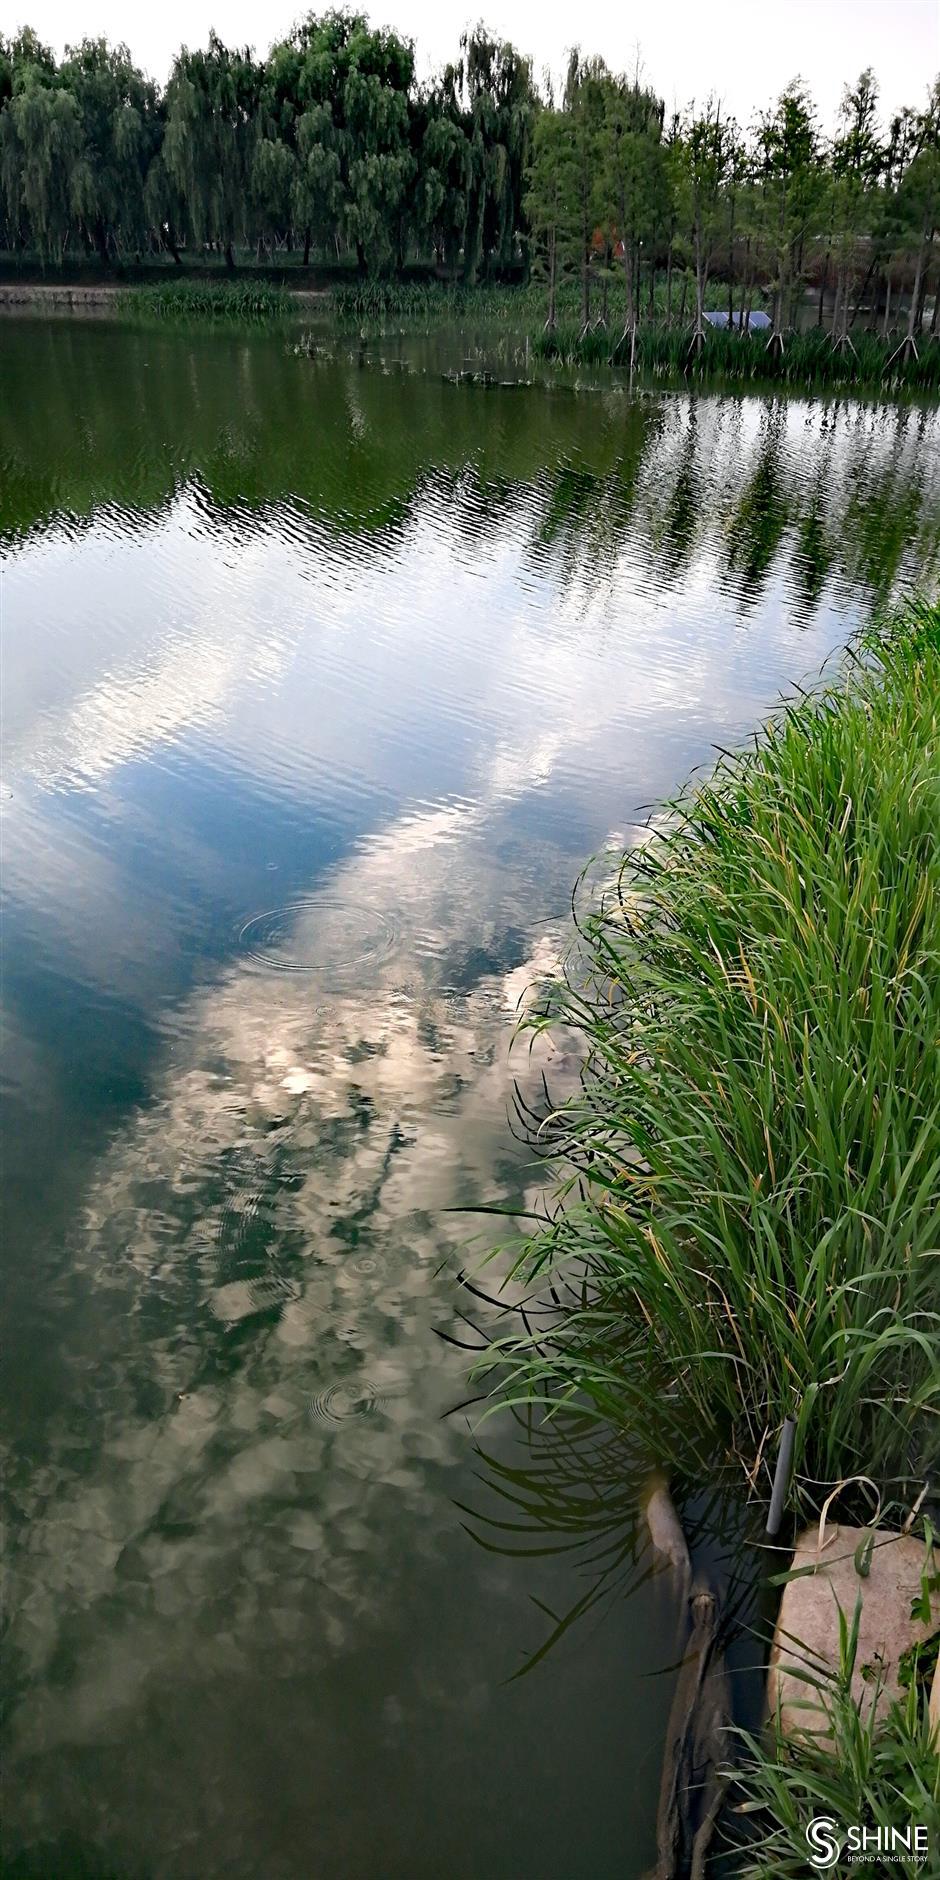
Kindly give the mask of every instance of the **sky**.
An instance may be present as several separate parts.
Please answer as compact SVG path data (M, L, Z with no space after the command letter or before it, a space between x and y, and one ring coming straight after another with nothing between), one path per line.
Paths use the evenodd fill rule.
M931 78L940 70L940 0L783 0L749 0L746 6L721 0L664 0L640 10L603 0L581 0L577 7L550 0L457 0L455 5L426 0L358 0L375 24L389 25L415 40L421 77L454 56L462 29L480 17L533 58L537 73L560 73L574 38L585 53L601 53L613 69L633 69L639 57L643 74L661 92L669 109L714 93L744 125L797 74L808 82L826 127L833 123L844 83L870 64L878 76L885 117L905 103L921 105ZM161 0L160 5L121 0L19 0L19 24L28 21L59 54L65 43L87 35L126 41L139 64L162 83L176 47L204 43L212 26L228 44L250 44L260 53L306 8L295 0Z

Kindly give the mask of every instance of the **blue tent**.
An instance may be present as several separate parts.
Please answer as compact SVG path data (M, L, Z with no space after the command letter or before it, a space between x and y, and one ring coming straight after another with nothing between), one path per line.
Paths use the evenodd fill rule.
M746 331L758 331L770 329L771 324L769 316L763 311L751 310ZM707 311L703 317L712 326L716 328L727 329L729 325L729 316L727 311ZM743 315L736 311L731 317L731 325L734 330L743 328Z

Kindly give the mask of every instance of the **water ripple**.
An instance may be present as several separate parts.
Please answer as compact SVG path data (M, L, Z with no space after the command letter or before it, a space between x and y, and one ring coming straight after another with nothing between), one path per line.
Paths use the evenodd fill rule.
M304 973L356 966L390 953L394 942L394 929L381 912L351 902L322 900L310 897L295 900L253 916L241 927L238 940L251 959L262 966L281 972Z
M357 1416L371 1415L382 1406L382 1400L374 1389L365 1381L345 1383L338 1382L326 1387L311 1398L309 1405L311 1415L316 1421L339 1424Z

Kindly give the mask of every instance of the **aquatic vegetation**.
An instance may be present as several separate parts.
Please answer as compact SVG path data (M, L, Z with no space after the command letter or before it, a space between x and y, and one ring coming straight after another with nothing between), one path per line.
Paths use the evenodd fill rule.
M381 327L391 321L415 324L437 324L473 318L499 323L510 323L524 327L536 317L541 299L540 292L532 287L474 286L460 282L426 281L399 282L392 280L366 279L333 289L330 298L331 310L340 322Z
M917 355L897 356L895 343L870 334L856 334L850 347L835 347L829 335L817 328L790 336L782 349L770 347L765 334L740 334L731 330L710 329L700 351L692 353L690 329L648 324L637 328L633 356L636 371L666 378L718 379L755 384L774 383L790 387L869 387L935 394L940 391L940 340L923 341ZM629 367L631 352L630 338L595 326L583 334L575 323L560 322L553 331L539 330L530 336L534 356L567 364L612 364Z
M767 1495L780 1424L796 1418L795 1503L816 1506L825 1485L861 1473L899 1494L937 1461L940 1158L940 607L920 603L855 642L838 674L815 692L790 698L747 752L722 755L710 780L691 784L623 860L618 882L582 923L581 947L523 1024L527 1031L574 1029L587 1054L579 1089L541 1122L535 1140L560 1160L552 1204L512 1250L509 1322L476 1366L497 1399L551 1408L574 1401L644 1432L654 1454L693 1467L731 1466L752 1492Z
M838 1669L828 1677L806 1665L805 1678L815 1700L826 1703L832 1736L826 1745L809 1733L784 1738L775 1719L764 1740L742 1732L742 1761L734 1773L733 1804L725 1823L738 1845L731 1870L743 1880L805 1876L811 1846L806 1831L814 1818L825 1817L843 1848L850 1826L882 1831L881 1860L870 1836L866 1849L873 1874L925 1873L924 1861L891 1837L891 1829L911 1837L914 1828L920 1829L920 1847L935 1850L940 1843L940 1760L931 1734L927 1679L912 1675L903 1701L861 1717L851 1689L857 1648L857 1620L840 1613L840 1651ZM819 1841L814 1852L826 1852Z
M87 39L58 59L30 28L0 42L0 257L15 268L93 266L107 273L156 264L250 266L344 268L405 283L413 269L446 271L470 284L540 275L550 324L567 291L574 294L581 332L614 305L628 329L664 302L682 325L688 309L699 347L708 305L739 309L765 297L778 346L796 327L808 291L833 340L845 349L861 319L886 334L894 327L900 356L911 355L939 319L935 235L940 199L940 89L935 81L924 104L880 125L878 83L870 67L844 90L833 134L823 136L806 83L795 78L744 133L711 102L666 115L666 95L596 58L571 57L561 100L539 85L531 58L478 27L463 34L445 85L420 84L413 43L356 15L311 15L260 60L210 34L206 48L180 47L164 89L147 79L125 46ZM381 90L383 110L363 111L362 73Z
M434 280L399 281L367 279L333 288L329 303L337 320L382 328L389 323L429 324L474 320L509 327L521 333L541 329L544 313L544 289L533 280L524 284L486 283L474 284L458 281ZM569 280L560 283L556 293L556 308L574 342L582 328L578 318L580 295L576 282ZM683 274L676 269L670 291L662 278L654 286L652 305L658 318L666 318L667 308L679 309ZM719 283L711 283L705 300L708 308L719 308L727 304L727 290ZM613 320L610 328L597 328L597 338L606 344L606 352L596 354L606 359L617 337ZM543 357L552 356L550 347L541 346Z
M281 287L261 281L220 279L215 281L174 281L125 291L118 297L122 312L132 311L174 318L199 317L259 320L282 317L294 309L291 293Z
M475 323L524 338L530 357L547 365L631 368L641 375L676 383L713 381L788 388L902 391L934 396L940 393L940 338L922 338L916 353L899 353L895 334L887 338L857 331L844 345L835 345L829 333L817 327L787 335L782 346L769 343L767 331L740 333L732 329L707 327L704 343L696 350L688 317L679 319L680 289L675 280L668 295L662 279L655 287L652 319L648 307L632 341L616 315L585 326L580 316L577 287L571 280L559 284L556 294L556 324L550 328L543 323L543 294L537 283L516 286L417 281L364 280L332 289L329 309L341 327L350 324L367 331ZM708 310L727 310L727 288L712 281L703 301Z

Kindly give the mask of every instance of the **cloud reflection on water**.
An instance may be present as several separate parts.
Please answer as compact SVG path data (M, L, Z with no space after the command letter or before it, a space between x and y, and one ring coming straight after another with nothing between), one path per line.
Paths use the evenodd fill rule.
M14 1509L8 1608L15 1673L13 1830L25 1845L54 1817L96 1841L97 1807L122 1822L122 1859L148 1849L173 1784L144 1746L169 1742L199 1778L177 1783L178 1815L153 1871L306 1874L305 1758L311 1742L340 1790L322 1872L364 1872L371 1826L360 1821L354 1866L343 1866L343 1809L376 1741L480 1740L502 1670L474 1657L514 1598L459 1542L453 1505L473 1464L463 1425L443 1415L464 1390L461 1357L438 1338L460 1303L453 1273L476 1201L521 1205L540 1180L506 1122L513 1077L573 1077L575 1057L509 1059L513 1014L527 983L560 956L572 877L590 850L634 835L633 818L721 742L745 735L785 681L811 671L876 598L880 555L888 590L936 562L936 417L840 407L694 398L574 401L480 395L237 347L243 409L232 417L228 342L196 343L182 380L165 337L115 338L140 410L130 428L113 410L114 359L69 331L22 395L19 435L0 429L7 480L5 886L13 1096L26 1163L42 1116L47 1182L70 1195L68 1230L23 1242L15 1329L40 1409L20 1409L8 1473ZM622 1636L627 1684L662 1666L672 1637L668 1616L640 1603ZM43 1097L78 1083L102 1112L84 1157L54 1137ZM655 1698L631 1722L639 1770L617 1780L642 1816L642 1754L656 1755ZM118 1096L119 1024L146 1028L129 1099ZM340 1729L317 1694L337 1705L366 1641L374 1663ZM268 1783L290 1789L298 1823L273 1847ZM263 1694L279 1743L269 1752L249 1741ZM101 1051L100 1090L78 1079L88 1040ZM22 438L48 482L31 508ZM51 421L78 397L88 401L86 426ZM483 1842L465 1833L450 1864L461 1873ZM152 346L166 409L142 371ZM380 1735L364 1720L383 1689ZM459 1812L460 1770L442 1792Z

